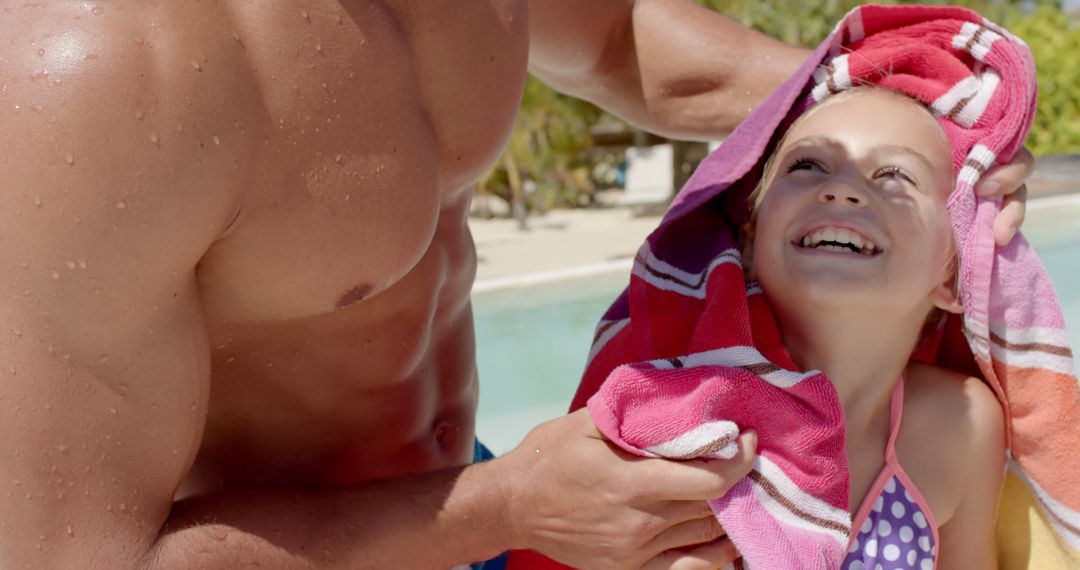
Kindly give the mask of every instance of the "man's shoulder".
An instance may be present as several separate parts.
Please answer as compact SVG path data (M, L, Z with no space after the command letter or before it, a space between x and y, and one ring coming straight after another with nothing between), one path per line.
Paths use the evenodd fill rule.
M111 3L59 2L51 3L26 3L5 8L0 19L0 31L5 41L0 47L0 68L5 72L5 95L10 99L22 99L30 110L63 111L66 106L77 106L103 117L114 111L137 117L152 107L168 108L171 113L197 112L215 97L217 103L228 100L232 89L250 81L244 75L247 64L240 39L229 31L228 14L205 13L214 9L194 10L185 3Z
M157 259L171 255L184 262L202 255L234 215L245 185L243 162L251 160L257 123L264 115L257 105L239 104L251 94L224 44L236 43L222 21L202 27L171 13L192 8L188 2L122 2L95 4L56 2L0 8L0 136L0 182L12 204L31 204L33 215L0 216L8 231L21 237L20 248L33 243L36 256L65 255L75 241L100 251L138 244L159 249ZM68 228L34 237L44 228Z

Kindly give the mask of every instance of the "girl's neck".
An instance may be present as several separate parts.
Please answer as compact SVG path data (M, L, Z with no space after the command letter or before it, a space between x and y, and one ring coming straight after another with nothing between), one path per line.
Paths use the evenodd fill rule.
M849 430L866 428L883 410L887 412L892 391L908 363L917 341L925 316L915 313L904 315L889 315L882 311L829 307L822 310L801 310L796 314L778 314L785 345L795 364L802 370L820 370L829 377L836 389L844 409Z

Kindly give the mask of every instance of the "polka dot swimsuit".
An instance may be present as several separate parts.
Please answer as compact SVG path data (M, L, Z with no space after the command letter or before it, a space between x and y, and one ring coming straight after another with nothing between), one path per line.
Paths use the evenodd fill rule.
M899 431L903 413L903 379L901 379L893 393L891 405L891 427L884 467L865 497L853 520L853 529L857 529L857 535L852 539L847 556L841 567L844 570L932 570L936 567L937 525L926 502L899 463L895 454L895 441Z

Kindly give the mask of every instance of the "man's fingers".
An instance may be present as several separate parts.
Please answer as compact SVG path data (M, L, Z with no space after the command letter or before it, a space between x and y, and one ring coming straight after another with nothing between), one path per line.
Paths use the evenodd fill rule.
M660 553L670 550L688 548L712 542L724 536L724 530L716 518L710 512L710 516L677 524L663 531L657 536L645 547L645 551Z
M698 500L696 501L675 501L664 504L661 510L655 514L663 519L673 525L679 523L698 519L702 519L713 516L714 512L706 500Z
M731 541L726 539L716 541L690 549L678 550L670 550L661 554L650 560L643 566L641 570L715 570L733 562L739 555Z
M996 244L1004 246L1009 243L1020 227L1024 220L1026 209L1027 190L1026 185L1021 185L1016 192L1005 196L1001 210L995 218L993 230Z
M663 500L684 501L707 500L719 498L748 473L752 467L756 454L757 434L751 431L740 435L737 441L739 448L738 454L730 460L721 459L680 461L662 460L648 460L641 462L641 469L637 479L638 489L642 496Z
M981 196L1002 196L1011 194L1022 186L1032 173L1034 169L1034 157L1026 148L1022 148L1009 163L995 167L987 171L976 186L976 193Z

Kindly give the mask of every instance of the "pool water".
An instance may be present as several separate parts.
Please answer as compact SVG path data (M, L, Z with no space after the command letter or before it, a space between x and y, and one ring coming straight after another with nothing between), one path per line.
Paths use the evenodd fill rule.
M473 298L481 392L476 434L498 455L514 447L533 426L564 413L575 391L586 360L596 322L628 281L629 271L532 286L474 293ZM1024 226L1025 237L1034 245L1050 275L1061 301L1075 354L1080 354L1080 196L1032 201Z

